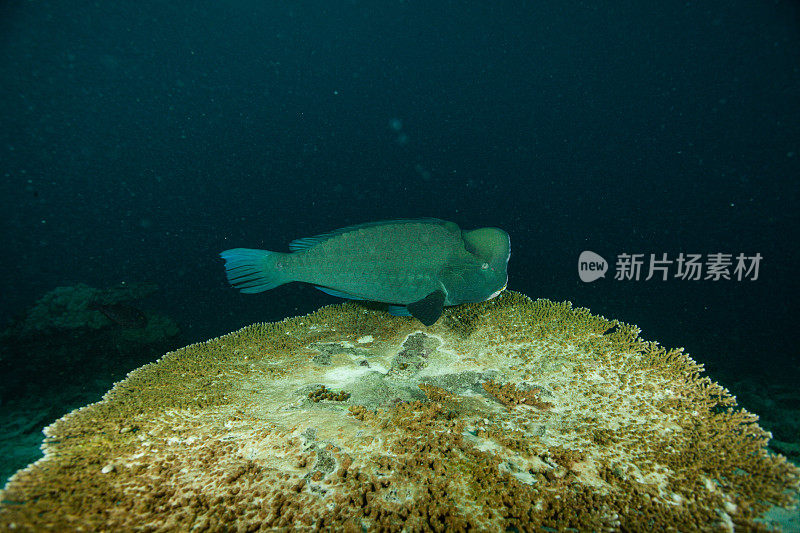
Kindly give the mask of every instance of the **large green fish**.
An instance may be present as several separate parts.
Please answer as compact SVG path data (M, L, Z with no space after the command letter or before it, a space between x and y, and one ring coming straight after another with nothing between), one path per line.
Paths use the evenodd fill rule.
M293 253L282 253L263 250L239 248L224 251L220 255L226 262L226 275L231 284L245 293L258 293L292 281L312 283L324 292L344 298L389 303L392 314L413 315L428 327L437 321L444 306L488 300L496 296L505 288L507 281L507 265L510 255L510 239L506 232L496 227L462 231L457 224L436 218L383 221L351 226L313 237L295 240L288 246Z

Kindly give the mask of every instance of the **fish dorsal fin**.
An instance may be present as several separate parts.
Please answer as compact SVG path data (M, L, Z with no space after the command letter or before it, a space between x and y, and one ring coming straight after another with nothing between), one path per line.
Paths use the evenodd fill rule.
M433 325L442 314L445 295L442 290L438 290L431 293L424 298L416 302L407 305L408 310L412 316L416 318L426 326Z
M330 232L310 237L296 239L289 244L289 249L293 252L305 250L333 237L361 229L366 228L385 225L409 223L416 223L439 224L444 225L448 224L446 221L434 218L422 218L418 219L397 219L366 223L344 227Z

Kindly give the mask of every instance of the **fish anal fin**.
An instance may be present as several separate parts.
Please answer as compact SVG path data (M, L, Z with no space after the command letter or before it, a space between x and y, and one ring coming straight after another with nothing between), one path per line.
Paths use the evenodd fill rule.
M406 306L393 305L389 305L387 310L391 315L396 316L411 316L411 314Z
M424 298L416 302L407 305L408 310L412 316L416 318L426 326L433 325L442 314L445 295L442 290L438 290L431 293Z
M319 290L325 293L336 297L354 300L362 300L364 299L357 296L351 295L347 293L326 287L320 286L314 286Z

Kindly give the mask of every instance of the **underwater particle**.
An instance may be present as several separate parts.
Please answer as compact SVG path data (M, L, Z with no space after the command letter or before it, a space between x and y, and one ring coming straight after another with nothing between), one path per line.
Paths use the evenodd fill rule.
M57 523L66 530L246 530L299 528L341 530L614 530L637 531L754 530L776 527L771 512L791 506L800 482L799 469L766 448L769 436L724 388L702 375L703 367L680 350L669 350L640 338L637 327L595 316L566 302L533 301L518 293L506 292L490 301L444 310L444 318L431 327L349 303L325 307L311 315L258 325L172 352L130 374L96 403L73 412L47 427L43 459L16 473L0 495L0 527L39 531ZM325 366L312 361L320 346L342 346ZM336 397L347 390L347 403L308 400ZM354 340L367 334L373 338L353 352ZM401 371L394 364L424 363Z
M392 118L389 122L389 128L395 132L399 132L402 130L403 126L402 120L398 118Z
M420 164L416 164L414 168L415 168L415 170L421 178L425 181L430 181L431 177L432 177L432 173L421 165Z

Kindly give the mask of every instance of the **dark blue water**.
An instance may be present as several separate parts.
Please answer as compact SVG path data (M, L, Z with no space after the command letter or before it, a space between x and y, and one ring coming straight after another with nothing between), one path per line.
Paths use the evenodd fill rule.
M157 282L161 290L144 305L180 322L183 343L204 340L253 323L306 313L337 299L296 283L259 295L242 295L228 286L218 251L239 246L285 251L290 240L370 220L432 216L455 221L463 227L499 226L513 239L509 287L535 297L570 301L604 316L638 324L645 338L685 348L717 375L788 383L798 378L800 140L800 19L796 2L419 2L151 2L5 2L0 9L0 198L3 251L0 317L6 323L56 286L82 283L101 288L124 282ZM674 261L680 253L762 255L758 280L613 280L615 257L621 253L664 254ZM577 260L583 250L595 251L611 263L607 277L588 284L578 279Z

